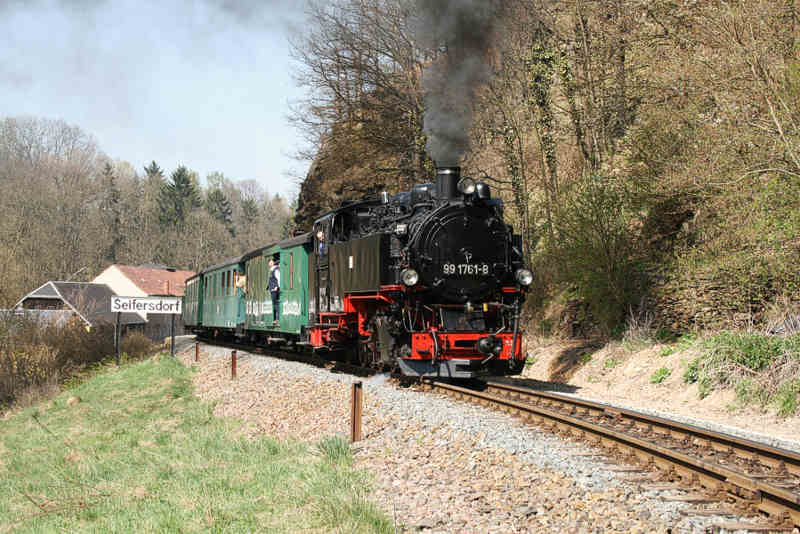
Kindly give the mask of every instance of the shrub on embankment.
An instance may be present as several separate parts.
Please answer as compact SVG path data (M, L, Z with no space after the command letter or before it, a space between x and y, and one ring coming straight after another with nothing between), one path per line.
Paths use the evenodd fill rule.
M722 331L705 337L687 336L662 349L661 356L668 356L675 352L690 349L696 355L685 363L682 376L684 384L697 384L699 398L704 398L716 389L730 389L736 393L735 402L730 408L734 409L751 405L758 406L765 411L772 409L781 417L795 416L800 400L800 333L790 333L779 335L765 332L747 331Z
M83 323L75 321L62 326L42 325L28 318L8 314L0 318L0 406L12 403L25 393L32 394L35 398L37 392L55 387L61 382L104 360L115 353L113 338L114 325L101 324L87 330ZM122 338L121 351L129 358L138 358L153 351L153 344L141 334L135 333Z

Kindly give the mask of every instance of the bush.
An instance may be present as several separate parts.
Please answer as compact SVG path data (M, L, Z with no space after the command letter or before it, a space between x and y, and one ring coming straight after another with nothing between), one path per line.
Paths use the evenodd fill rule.
M708 339L706 346L710 352L712 360L721 365L728 364L738 365L754 371L761 371L787 351L797 352L797 348L800 344L800 336L792 336L787 338L744 332L723 331L719 334Z
M698 358L696 358L689 363L683 375L683 381L688 384L692 384L698 381L700 377L700 362Z
M710 377L706 375L702 375L698 381L698 398L702 399L706 398L713 390L713 385L712 381Z
M81 321L71 321L63 326L43 326L28 317L5 313L0 319L0 403L7 404L16 400L22 392L28 389L55 383L68 377L77 370L100 362L114 353L113 326L105 323L88 330ZM142 340L135 337L128 341L130 354L141 355L146 345Z
M18 317L11 313L5 313L0 319L0 404L5 404L13 401L20 392L28 388L44 384L52 378L57 368L56 361L56 353L48 346L40 342L37 323L23 316Z
M654 374L650 378L650 382L654 384L658 384L663 382L667 378L672 374L672 370L666 367L662 367L655 371Z
M782 385L776 395L774 401L777 406L777 414L782 417L788 417L793 415L797 412L798 402L798 397L800 394L800 380L796 379L787 382Z
M698 382L698 392L701 398L706 396L717 386L734 387L739 405L757 404L763 407L771 404L775 406L779 415L787 416L795 413L797 408L797 396L800 391L800 382L796 378L800 373L800 335L779 336L762 334L754 332L739 332L725 331L703 341L702 346L707 350L702 357L691 362L684 373L684 381L688 383Z
M42 342L48 345L58 353L58 366L65 369L73 367L85 367L103 360L109 356L115 354L114 337L114 325L103 323L88 329L83 322L74 320L63 326L49 326L44 328L41 334Z
M629 205L630 195L618 180L595 174L580 179L565 192L562 204L558 209L555 242L551 243L553 255L560 264L560 281L575 289L577 296L588 304L592 314L606 334L610 334L622 324L626 312L638 302L642 287L639 265L636 261L636 242L632 229L636 215Z
M57 353L48 346L40 344L32 344L0 348L0 405L13 401L19 393L26 389L43 385L58 378Z
M121 352L127 354L129 358L138 359L146 356L153 352L155 345L152 341L143 334L139 332L133 332L122 338L120 348Z

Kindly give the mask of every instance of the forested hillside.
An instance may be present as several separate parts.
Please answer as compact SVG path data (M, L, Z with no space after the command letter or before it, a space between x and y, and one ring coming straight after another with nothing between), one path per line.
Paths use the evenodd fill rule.
M465 174L485 180L506 200L506 217L524 237L525 252L537 275L531 308L544 332L560 327L614 334L633 316L672 331L762 324L794 311L800 296L800 201L800 65L795 1L553 0L462 1L392 0L339 0L310 3L308 21L292 44L300 66L297 81L308 89L307 100L294 108L292 118L311 140L311 169L300 191L294 225L304 229L317 215L341 202L385 189L392 192L432 179L431 137L435 129L454 135ZM0 117L0 209L0 306L7 306L48 279L87 280L108 263L156 263L192 270L287 234L290 226L288 200L267 194L253 181L235 182L219 173L200 179L190 166L164 170L155 162L130 162L107 158L88 131L46 118Z
M295 120L317 143L315 164L300 192L297 221L304 223L344 199L384 188L396 192L415 182L430 181L434 164L426 148L434 121L447 127L447 116L432 115L434 78L429 73L452 62L465 42L448 39L467 24L487 45L466 59L477 71L448 70L447 91L438 94L458 125L465 104L472 114L465 130L469 144L460 161L466 174L486 180L505 199L507 218L525 238L526 254L538 277L531 305L542 331L576 324L607 335L620 331L631 318L673 331L763 324L795 311L800 294L800 67L797 12L794 0L711 1L675 0L518 0L475 2L408 0L343 0L312 5L309 24L293 45L303 67L297 79L309 88L309 100L295 111ZM462 104L456 97L459 84L467 86L469 101Z
M288 235L291 222L291 210L286 199L268 194L256 181L234 182L219 172L206 176L206 186L201 186L196 173L183 166L171 170L163 169L154 161L138 169L128 162L107 157L91 136L76 126L44 118L0 118L0 214L0 308L11 306L20 298L48 280L84 281L92 278L111 263L138 264L161 264L182 269L195 270Z

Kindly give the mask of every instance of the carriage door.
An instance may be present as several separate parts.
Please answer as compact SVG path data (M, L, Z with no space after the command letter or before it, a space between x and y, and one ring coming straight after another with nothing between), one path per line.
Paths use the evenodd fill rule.
M316 284L314 296L315 300L315 308L318 313L330 311L330 290L329 257L328 250L331 236L330 232L332 216L329 216L314 225L314 249L316 261Z

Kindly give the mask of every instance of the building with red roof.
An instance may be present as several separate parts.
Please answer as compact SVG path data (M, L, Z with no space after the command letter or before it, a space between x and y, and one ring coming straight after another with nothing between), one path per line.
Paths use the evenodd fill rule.
M164 266L150 265L133 266L114 264L107 268L91 281L108 285L115 294L119 296L139 297L154 296L174 296L183 297L186 279L196 274L192 271L178 270ZM160 339L168 336L170 333L171 315L151 314L149 321L146 312L136 312L148 322L144 333L153 339ZM175 316L176 336L184 332L183 324L180 316Z

